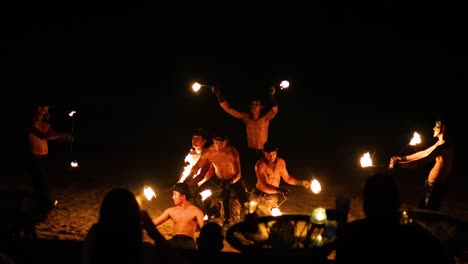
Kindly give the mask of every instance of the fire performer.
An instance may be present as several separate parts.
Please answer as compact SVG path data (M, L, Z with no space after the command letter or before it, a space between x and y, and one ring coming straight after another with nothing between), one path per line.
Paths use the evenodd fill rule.
M212 175L208 175L209 178L205 178L204 181L213 180L218 184L219 190L212 196L215 198L221 198L222 200L224 211L224 224L228 224L232 222L238 222L241 218L241 214L245 212L241 209L247 200L247 194L245 184L241 174L241 169L239 153L235 147L229 144L227 136L223 132L218 132L212 137L213 144L204 151L198 161L193 167L187 177L186 181L190 186L194 180L193 177L199 169L209 163L213 165L216 177L213 179Z
M444 196L445 194L448 181L453 169L454 155L454 145L451 137L449 137L448 130L447 120L441 117L437 117L433 129L433 137L438 140L431 146L421 151L405 156L394 156L390 158L389 168L391 169L397 164L403 168L412 168L427 164L429 162L435 162L426 179L424 186L425 193L419 205L420 208L425 209L439 210ZM421 163L415 161L423 161Z
M205 149L208 138L209 140L208 133L203 129L199 128L193 131L191 143L191 147L187 155L184 160L185 166L183 171L179 178L178 182L184 182L192 167L196 164L200 157L202 153ZM211 174L213 171L210 164L206 164L206 166L201 168L197 172L193 177L196 178L201 175L201 179L203 179L205 174L211 171Z
M271 209L278 207L279 194L283 194L287 195L290 191L288 188L280 187L281 179L283 179L287 184L302 186L308 189L311 187L311 181L305 180L300 180L290 175L287 169L286 162L284 159L277 156L278 148L275 144L269 141L264 144L263 151L264 157L258 160L255 166L255 170L257 177L257 182L255 188L252 192L257 202L257 209L261 215L271 215Z
M27 168L29 173L32 178L34 192L40 197L41 201L46 202L49 209L53 206L53 201L50 196L49 189L49 185L47 173L48 167L48 156L49 152L48 141L52 140L60 142L69 141L73 140L72 136L68 133L59 133L54 130L50 123L49 103L45 101L40 101L34 111L31 126L27 134L28 146Z
M168 240L170 245L174 248L192 249L196 249L196 242L195 234L197 227L202 228L204 224L204 217L203 213L199 208L192 204L189 200L193 195L189 187L186 183L176 183L172 189L172 199L174 203L174 206L166 209L160 216L153 220L156 227L164 223L168 220L171 219L173 223L173 236Z
M191 142L192 146L189 152L185 158L185 166L183 171L178 181L179 182L184 182L187 176L190 172L193 167L198 161L202 153L206 148L206 144L209 138L209 134L205 129L197 128L193 133ZM194 180L192 181L190 186L194 194L197 194L209 188L213 193L217 186L208 181L203 181L203 179L212 177L207 175L214 175L214 168L211 163L207 163L197 171L193 177ZM211 197L209 197L203 201L198 195L194 195L193 202L198 207L209 217L212 215L217 215L220 210L211 210L211 205L212 201Z
M246 151L242 150L242 163L245 180L248 186L247 187L251 190L255 184L255 175L254 166L257 160L263 157L263 145L268 139L270 121L274 119L278 112L278 104L275 95L276 90L274 86L270 88L268 95L268 102L270 106L267 112L262 112L264 108L264 105L260 99L254 97L250 102L250 113L241 112L231 107L229 103L224 98L221 92L218 88L213 86L211 90L216 96L220 105L223 110L232 116L242 121L245 126L245 130L247 139L247 146Z

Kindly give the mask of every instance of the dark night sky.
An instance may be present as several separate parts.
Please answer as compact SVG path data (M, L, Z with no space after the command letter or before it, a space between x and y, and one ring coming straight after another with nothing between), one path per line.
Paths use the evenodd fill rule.
M222 125L228 129L234 144L243 144L243 125L220 109L213 95L206 90L196 95L190 91L190 83L195 80L219 87L233 107L246 111L247 97L254 93L260 93L284 79L291 81L291 88L277 92L281 111L271 125L271 137L281 145L283 153L289 157L319 162L332 157L339 159L342 164L355 163L362 151L375 151L384 163L392 153L398 152L415 129L432 137L433 117L442 108L452 114L461 112L465 100L461 94L466 87L467 57L464 23L466 19L460 6L403 4L395 1L382 1L378 4L328 4L324 1L305 7L289 5L277 6L279 12L231 7L199 14L189 8L184 12L154 4L137 7L132 6L109 9L99 6L77 6L73 7L41 6L13 7L4 19L7 55L4 61L7 67L3 88L8 107L8 120L13 126L21 127L24 110L37 94L51 97L57 128L67 130L71 121L59 116L71 109L79 111L76 118L77 147L94 149L105 148L120 151L174 153L172 157L179 158L190 143L191 130L196 127L215 128ZM16 140L10 140L13 150Z

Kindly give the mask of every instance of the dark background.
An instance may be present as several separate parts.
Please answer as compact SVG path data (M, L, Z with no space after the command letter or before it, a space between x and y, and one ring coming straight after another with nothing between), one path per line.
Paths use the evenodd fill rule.
M172 6L144 3L140 5L90 4L65 5L47 4L5 7L3 20L5 43L3 96L4 120L6 167L15 171L23 149L23 130L29 123L29 108L38 97L47 97L51 102L52 123L58 131L70 131L73 123L76 140L72 145L51 142L51 154L58 159L79 158L83 168L98 160L107 167L128 167L146 171L150 176L152 171L164 169L163 177L176 177L189 147L192 130L199 127L210 129L225 128L235 146L245 144L244 128L241 122L222 111L213 95L204 87L197 95L189 89L194 81L218 87L232 106L242 111L248 111L247 104L251 94L265 94L272 85L278 86L281 80L290 80L290 89L277 91L280 111L270 126L270 138L280 146L280 155L286 158L291 173L304 178L312 174L328 175L329 179L362 173L358 160L366 151L373 154L375 164L386 164L391 156L401 151L418 150L433 143L432 132L435 116L442 111L450 115L457 135L460 165L463 160L465 142L463 132L467 62L465 16L460 5L439 3L402 3L395 1L348 3L324 1L301 6L284 3L260 6L226 3L227 6ZM423 136L423 144L414 148L405 147L416 130ZM72 119L66 114L73 109L78 112ZM463 181L464 172L456 175Z

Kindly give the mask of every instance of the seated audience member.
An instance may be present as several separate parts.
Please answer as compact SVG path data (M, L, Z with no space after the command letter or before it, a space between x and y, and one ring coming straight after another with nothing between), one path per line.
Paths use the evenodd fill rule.
M146 261L144 248L143 235L143 229L154 240L156 249L170 249L169 244L162 234L159 232L146 211L141 211L134 195L129 190L122 188L115 188L106 194L100 208L98 222L92 225L83 242L82 255L82 262L87 264L98 263L143 263Z
M197 246L198 250L206 252L221 252L224 247L224 240L223 229L221 225L215 222L210 222L205 224L201 230L197 239Z
M346 223L337 230L336 239L336 263L452 263L445 250L440 240L427 230L417 223L400 224L400 199L398 187L391 175L380 173L369 176L366 180L363 191L363 207L365 218Z

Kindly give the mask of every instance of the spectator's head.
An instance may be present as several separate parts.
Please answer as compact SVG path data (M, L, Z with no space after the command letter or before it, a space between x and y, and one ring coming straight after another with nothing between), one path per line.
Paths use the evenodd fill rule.
M383 173L377 173L368 177L364 185L363 196L363 208L367 218L371 219L388 220L394 221L398 220L400 205L400 196L398 186L391 175Z
M204 225L201 229L199 235L197 239L197 246L199 250L205 251L216 252L220 252L224 247L224 239L222 226L215 222L209 222Z
M278 220L271 227L270 231L269 240L271 247L275 249L279 249L283 250L292 248L294 246L295 238L294 227L290 221Z
M108 226L112 226L116 228L140 228L140 208L136 199L132 192L127 189L123 188L115 188L108 192L104 198L100 208L99 223Z
M143 241L143 235L141 225L140 209L137 201L134 195L128 189L122 188L115 188L108 192L105 196L101 204L98 222L96 226L95 251L96 256L91 257L96 259L96 263L108 262L115 263L130 263L130 261L134 261L141 256L141 245Z

